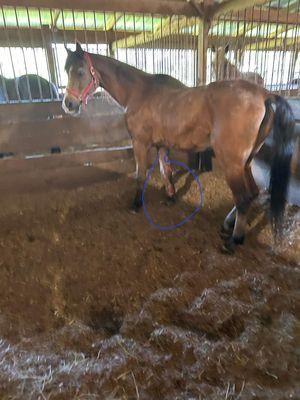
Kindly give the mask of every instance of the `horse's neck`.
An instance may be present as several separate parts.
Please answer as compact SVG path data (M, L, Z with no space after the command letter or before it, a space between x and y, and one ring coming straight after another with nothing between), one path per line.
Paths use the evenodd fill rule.
M139 70L124 63L109 57L98 55L91 55L92 61L95 69L98 71L100 80L100 86L104 88L121 106L126 107L132 98L139 95L143 89L147 74Z

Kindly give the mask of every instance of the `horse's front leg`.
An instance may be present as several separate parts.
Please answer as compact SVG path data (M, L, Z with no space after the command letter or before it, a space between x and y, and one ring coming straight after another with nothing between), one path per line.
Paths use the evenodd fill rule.
M175 203L175 188L172 179L173 170L168 157L168 152L166 148L162 147L158 150L159 157L160 171L161 177L165 186L166 193L168 201L173 203L174 201Z
M131 211L137 212L142 206L142 196L143 186L146 178L147 166L147 159L149 147L143 143L135 140L133 142L133 148L136 165L136 192L135 196L131 205Z

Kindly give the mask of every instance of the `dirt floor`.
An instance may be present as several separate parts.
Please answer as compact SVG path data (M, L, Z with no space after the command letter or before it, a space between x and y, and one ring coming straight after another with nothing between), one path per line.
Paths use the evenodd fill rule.
M300 217L296 210L290 210L290 222L280 249L274 251L269 226L262 212L253 212L246 243L232 257L219 252L222 242L218 234L220 224L232 205L230 194L219 171L200 175L204 193L204 206L194 220L178 229L165 232L157 230L149 225L143 213L133 215L128 210L134 187L132 176L124 171L134 168L132 161L119 161L108 164L17 172L1 171L0 180L0 399L126 399L155 400L270 399L275 400L300 399L299 370L299 317ZM176 185L178 189L178 203L170 208L163 204L164 193L158 178L153 178L146 197L148 209L155 222L162 224L175 223L193 210L198 201L197 186L186 174L178 174Z

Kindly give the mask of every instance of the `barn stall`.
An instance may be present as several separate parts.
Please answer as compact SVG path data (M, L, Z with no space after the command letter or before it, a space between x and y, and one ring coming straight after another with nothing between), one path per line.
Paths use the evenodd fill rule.
M300 111L299 0L190 2L180 0L124 1L64 0L59 4L50 0L0 0L0 60L0 219L0 286L0 392L3 399L296 399L300 396L296 350L299 331L299 226L300 148L299 131ZM135 187L133 151L122 108L103 90L97 90L81 117L73 118L63 113L60 103L68 81L63 67L67 56L64 45L73 50L77 39L87 51L113 57L150 73L167 73L188 86L207 84L216 80L252 77L258 83L288 99L296 119L287 223L283 242L274 244L265 205L256 205L251 214L246 243L231 256L222 253L219 227L233 203L221 169L210 150L197 154L171 151L171 159L182 161L196 172L201 181L203 205L196 217L180 228L167 231L153 229L143 213L133 214L128 211ZM167 208L158 171L154 171L146 191L147 209L155 222L162 225L175 224L193 211L199 200L198 187L191 174L178 167L175 176L177 199L176 205ZM253 163L254 175L262 191L267 187L273 140L270 136Z

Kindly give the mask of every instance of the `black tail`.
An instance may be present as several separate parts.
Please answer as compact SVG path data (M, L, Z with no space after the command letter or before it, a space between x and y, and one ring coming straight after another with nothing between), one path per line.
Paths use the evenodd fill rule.
M273 133L273 141L272 158L269 190L271 195L271 202L270 206L271 212L271 221L275 236L281 235L282 231L286 200L290 174L290 167L293 149L292 142L293 134L295 123L294 115L290 106L286 100L280 96L275 96L276 109L274 118Z

